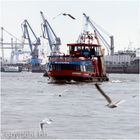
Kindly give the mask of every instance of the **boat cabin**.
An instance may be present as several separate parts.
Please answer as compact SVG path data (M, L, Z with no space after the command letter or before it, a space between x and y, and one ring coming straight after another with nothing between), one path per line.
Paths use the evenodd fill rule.
M92 58L92 56L96 57L99 56L99 49L100 45L94 44L81 43L77 43L75 44L67 44L67 45L69 48L69 54L72 56L79 57Z

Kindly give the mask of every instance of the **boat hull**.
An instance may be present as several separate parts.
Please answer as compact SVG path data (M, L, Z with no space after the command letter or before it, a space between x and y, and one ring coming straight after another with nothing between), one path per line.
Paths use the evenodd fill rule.
M21 72L22 70L20 67L16 66L2 66L1 68L1 72Z
M126 66L128 67L123 66L125 67L121 66L107 66L106 69L107 73L120 73L133 74L139 74L140 70L139 72L139 65L135 66L131 65L133 66Z
M94 76L93 74L85 72L78 72L72 71L66 70L68 71L64 70L66 71L60 71L62 72L56 71L50 71L48 72L49 78L50 76L53 80L58 81L70 81L72 80L80 82L83 82L90 81L88 82L92 81L90 82L96 81L94 82L101 81L107 81L109 80L107 76Z

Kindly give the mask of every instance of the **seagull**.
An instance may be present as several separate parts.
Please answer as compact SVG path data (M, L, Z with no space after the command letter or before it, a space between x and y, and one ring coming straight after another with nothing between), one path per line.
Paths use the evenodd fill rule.
M58 14L56 17L52 18L54 19L59 16L61 15L66 16L68 16L74 20L75 20L75 16L74 18L71 14L61 13L62 14Z
M110 97L107 95L105 93L101 88L99 85L99 84L96 83L95 86L100 93L104 96L108 103L106 106L108 106L110 108L114 108L118 107L118 105L124 102L125 102L125 100L121 100L117 102L113 103Z
M46 118L40 122L40 127L43 132L43 128L44 124L51 124L52 122L52 120L47 118Z
M76 19L70 14L63 13L62 15L67 16L68 16L74 20Z

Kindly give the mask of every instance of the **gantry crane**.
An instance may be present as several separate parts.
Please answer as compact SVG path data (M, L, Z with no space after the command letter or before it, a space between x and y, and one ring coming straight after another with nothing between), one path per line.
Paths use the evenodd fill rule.
M108 34L110 39L110 45L99 31L98 29L99 27L101 31L102 30L103 31L103 29L96 24L95 25L95 21L94 23L90 18L91 17L88 17L84 12L83 14L86 20L86 25L85 23L86 27L89 23L90 25L94 31L96 35L102 42L105 46L107 49L109 55L109 52L112 56L114 53L114 39L112 35L109 35L109 32ZM105 31L104 32L105 34Z
M83 32L83 33L87 33L88 35L87 27L88 29L88 25L90 25L94 32L95 37L97 42L99 45L99 55L102 57L98 57L98 65L99 69L103 72L104 76L106 74L106 70L104 58L104 51L105 50L101 49L100 42L101 41L107 49L109 55L109 52L112 56L114 53L114 40L112 35L109 36L111 41L110 45L99 31L98 28L100 27L92 21L90 17L88 17L84 12L83 15L86 20L85 24L85 28Z
M32 56L30 64L33 65L39 65L40 63L38 57L38 47L41 43L40 42L40 38L37 37L30 25L28 21L27 20L23 20L25 21L21 24L23 31L23 38L28 40L29 45L31 53L31 57ZM30 30L30 31L34 37L35 39L34 43L32 40L31 42L31 40L29 32L29 28Z
M4 50L6 49L11 50L11 57L10 61L12 65L13 61L13 59L16 54L16 62L18 62L18 56L17 52L21 51L19 52L22 53L20 52L25 53L27 53L23 51L23 49L24 45L28 45L27 44L23 42L23 41L19 39L8 31L3 27L0 28L1 32L0 43L1 55L2 53L1 59L3 63L5 63L4 60ZM4 39L4 33L9 36L12 37L11 40L11 42L5 42ZM6 41L8 40L6 39L5 39ZM14 41L15 38L15 43Z
M40 13L43 20L42 26L43 38L47 38L48 40L51 52L51 55L55 55L59 53L60 48L58 47L61 45L61 41L59 37L57 37L55 33L47 20L47 18L46 20L42 11Z

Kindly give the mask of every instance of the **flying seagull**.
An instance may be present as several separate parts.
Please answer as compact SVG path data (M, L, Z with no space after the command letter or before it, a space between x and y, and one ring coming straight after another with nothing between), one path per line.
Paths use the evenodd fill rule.
M105 93L101 88L99 85L99 84L96 83L95 86L97 89L101 94L102 95L104 96L108 103L106 106L108 106L110 108L114 108L119 107L117 106L125 101L126 100L121 100L115 103L112 102L111 98L107 95Z
M52 120L47 118L46 118L40 122L40 127L43 132L43 128L44 124L51 124L52 122Z
M74 18L71 14L61 13L62 14L58 14L56 17L52 18L54 19L59 16L61 15L66 16L68 16L74 20L75 20L75 16Z
M67 16L68 16L73 19L75 20L75 18L70 14L63 13L62 15Z

